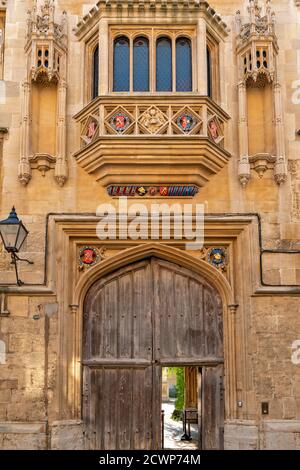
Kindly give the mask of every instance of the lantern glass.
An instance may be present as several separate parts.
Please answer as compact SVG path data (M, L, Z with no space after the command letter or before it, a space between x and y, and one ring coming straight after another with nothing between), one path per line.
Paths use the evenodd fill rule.
M14 224L10 225L8 224L6 225L1 225L0 228L2 240L5 248L8 252L15 251L16 251L16 242L19 230L19 224Z
M0 234L6 251L11 252L18 252L23 244L28 234L28 232L21 221L18 218L14 208L13 208L9 216L6 220L0 221Z
M28 234L28 232L22 223L20 223L19 228L19 230L16 241L16 250L19 251L25 240Z

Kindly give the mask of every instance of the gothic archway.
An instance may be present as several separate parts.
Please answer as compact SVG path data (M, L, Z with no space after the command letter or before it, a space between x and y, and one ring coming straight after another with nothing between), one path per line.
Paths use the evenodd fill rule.
M223 310L221 294L203 276L172 262L155 257L150 251L144 261L135 261L100 278L88 288L83 305L84 314L82 360L84 373L83 384L84 393L83 414L87 447L97 449L160 448L160 374L162 364L192 364L202 367L205 380L204 393L206 414L201 419L205 429L202 438L204 448L222 448L222 432L224 416L222 407L223 349Z
M88 291L98 280L110 275L123 267L154 257L160 260L168 261L188 270L196 275L200 276L219 293L221 299L223 312L224 348L224 365L226 373L224 377L225 385L225 419L234 419L236 415L236 373L235 340L235 314L236 308L233 291L225 276L212 266L200 259L195 257L183 250L166 245L151 242L138 245L121 251L113 256L109 256L81 276L76 286L72 291L70 300L72 315L72 322L67 330L69 348L67 357L63 360L67 368L63 367L61 379L65 384L66 390L68 390L67 396L61 395L61 405L67 399L73 411L72 417L82 420L82 392L84 392L82 385L82 349L84 301Z

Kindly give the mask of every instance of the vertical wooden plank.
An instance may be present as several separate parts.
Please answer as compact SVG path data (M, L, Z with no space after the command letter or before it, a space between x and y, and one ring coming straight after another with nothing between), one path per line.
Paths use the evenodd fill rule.
M203 418L203 381L202 368L198 367L197 370L197 384L198 406L198 449L201 450L203 449L203 423L204 425Z
M143 393L140 393L141 390L140 383L145 383L144 370L134 369L132 372L132 401L135 405L133 409L132 418L131 448L132 449L138 449L144 445L144 428L142 419L144 418L143 414L144 414L145 405L144 400L145 398Z
M204 305L205 327L205 331L206 357L215 357L216 345L216 313L213 298L213 294L209 288L206 285L204 288Z
M133 332L131 344L132 346L132 358L136 358L148 360L152 360L152 292L150 263L148 262L144 267L133 272Z
M134 314L132 308L133 294L133 290L132 273L130 272L124 275L120 276L118 282L118 288L119 290L118 295L119 303L118 308L119 312L118 323L119 321L118 334L118 358L131 358L132 330L132 318Z
M198 283L194 279L190 279L189 284L190 308L190 323L189 327L190 345L190 357L197 359L205 356L205 341L204 334L203 311L203 285Z
M152 299L152 342L153 346L152 361L159 361L163 355L161 340L161 334L162 330L167 326L162 322L167 322L167 316L162 314L162 310L166 309L165 308L165 300L161 291L161 286L160 271L158 262L156 259L152 259L151 264L151 283L150 287L153 298Z
M223 326L223 310L222 301L220 295L218 294L216 298L216 316L217 314L216 323L216 339L217 343L216 348L216 355L219 357L223 357L224 353L223 338L224 333Z
M134 404L132 412L133 416L132 426L133 442L133 449L151 449L153 444L152 431L153 426L152 417L153 389L152 366L141 369L135 369L133 377L134 377L133 388L133 404Z
M162 396L161 392L162 388L161 380L162 382L162 369L160 364L154 364L152 368L152 408L151 431L151 436L149 440L149 445L148 449L154 450L161 449L161 418Z
M204 450L220 450L223 448L224 418L224 403L222 398L223 366L218 366L213 368L205 367L202 368L202 427L203 431L202 436L202 446Z
M105 371L104 382L104 390L103 411L104 443L103 449L108 450L118 449L118 435L117 431L118 427L117 402L118 397L116 392L118 389L118 370L116 369L106 367L104 370Z
M123 450L130 449L130 445L132 429L132 416L134 409L136 405L133 401L132 390L132 380L134 369L132 368L124 368L118 370L118 376L117 395L116 399L117 405L117 418L118 426L116 430L118 434L118 448Z
M175 318L177 320L173 326L173 333L176 340L176 351L174 351L175 355L177 358L190 356L190 346L189 325L190 319L189 296L189 287L188 278L184 276L178 272L173 272L171 277L175 277L175 302L176 314Z
M96 295L95 298L91 299L91 306L89 322L90 333L89 338L90 336L90 343L89 348L90 354L90 358L96 358L100 356L101 350L101 342L100 327L101 323L102 315L101 295Z
M105 297L105 326L104 345L103 358L117 358L118 342L118 280L114 279L105 285L104 293Z

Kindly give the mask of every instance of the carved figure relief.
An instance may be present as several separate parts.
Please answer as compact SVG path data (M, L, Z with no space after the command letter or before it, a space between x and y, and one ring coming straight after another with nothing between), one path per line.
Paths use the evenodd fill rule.
M151 107L146 111L143 114L140 120L140 122L149 132L153 134L157 132L164 124L167 120L165 116L159 109L155 107Z

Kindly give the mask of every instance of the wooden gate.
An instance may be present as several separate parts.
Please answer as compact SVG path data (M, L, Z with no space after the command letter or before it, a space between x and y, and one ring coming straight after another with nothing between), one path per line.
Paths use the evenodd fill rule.
M212 437L203 439L203 448L222 448L222 426L223 412L220 389L220 369L223 359L222 306L218 292L199 276L175 264L153 258L126 267L96 282L88 291L84 304L83 337L83 416L85 427L86 447L90 449L159 449L161 444L160 414L161 404L161 367L165 365L205 365L202 387L202 429Z

